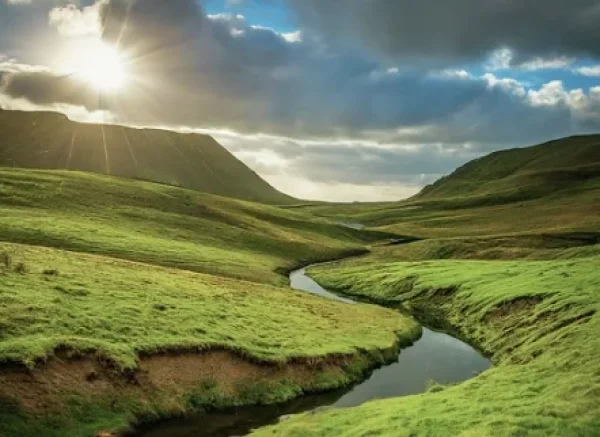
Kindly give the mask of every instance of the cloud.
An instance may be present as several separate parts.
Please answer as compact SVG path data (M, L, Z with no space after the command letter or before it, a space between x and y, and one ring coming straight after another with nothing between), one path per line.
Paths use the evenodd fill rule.
M455 167L479 155L479 151L474 151L464 145L448 148L435 144L402 146L364 141L307 141L263 135L243 136L233 133L213 133L216 138L238 157L268 181L287 193L307 199L348 201L355 200L392 200L415 194L423 185L433 182L444 173L452 171Z
M527 71L534 71L548 69L566 69L572 65L577 59L571 57L561 56L562 57L550 58L546 58L537 57L530 60L518 66L521 69Z
M482 78L488 83L489 88L493 89L497 87L509 93L511 93L517 96L522 97L526 95L525 87L524 84L515 79L509 78L497 78L494 74L490 73L486 73Z
M24 99L35 105L44 105L65 104L85 107L91 110L98 110L98 95L91 90L85 83L70 75L60 75L45 67L20 64L12 60L0 61L0 92L14 99Z
M594 77L600 77L600 65L595 65L593 66L581 67L576 69L575 71L580 74L585 76Z
M99 1L93 5L84 7L80 9L72 3L65 6L53 8L49 13L49 24L57 29L61 35L70 37L91 36L95 36L100 37L102 30L100 15L101 9L107 1Z
M492 51L506 47L514 51L517 65L535 57L578 56L600 57L600 3L596 0L548 0L543 2L515 0L492 1L470 0L421 0L376 0L372 1L356 0L289 0L297 12L299 19L306 27L326 36L331 43L347 45L359 44L368 49L373 49L391 58L413 63L418 62L437 65L460 63L471 60L481 60Z
M130 79L121 92L103 96L75 77L60 75L52 69L15 61L13 56L0 58L1 102L4 106L66 108L74 114L111 116L116 121L133 125L204 129L215 136L268 180L290 193L310 197L328 185L338 198L350 200L376 190L381 199L397 198L412 192L468 160L493 150L540 142L557 137L600 129L600 89L567 89L564 82L550 82L535 88L501 70L518 68L523 75L532 70L559 68L572 75L571 54L514 47L497 50L496 42L485 45L495 49L490 58L487 48L481 50L489 62L487 74L469 66L447 66L443 63L472 57L468 49L439 53L440 65L430 69L430 62L410 64L406 61L411 54L391 45L387 51L364 39L363 45L387 53L387 59L361 48L349 48L337 42L338 38L352 40L359 35L329 35L327 29L315 34L313 22L298 31L283 33L268 27L249 24L242 15L226 14L207 16L195 0L147 1L106 0L87 7L54 9L57 19L48 18L52 3L47 4L44 23L53 23L52 33L61 41L84 40L97 32L87 17L100 16L104 42L117 46L125 59ZM365 8L392 4L385 0L363 2ZM355 11L359 4L348 0L348 11ZM451 32L453 23L449 22L442 30ZM330 7L321 2L315 11ZM341 3L331 0L332 9ZM358 17L346 17L352 23ZM436 57L436 50L426 56Z
M567 69L576 62L576 58L567 56L545 57L538 56L525 60L516 58L514 51L506 47L503 47L492 52L487 61L486 66L486 70L491 71L513 69L524 71L529 71Z
M248 24L243 16L230 14L206 16L195 0L129 2L124 0L106 0L93 5L101 14L105 42L117 45L126 58L131 81L120 94L102 99L102 105L75 81L44 73L35 74L15 73L3 90L10 95L37 102L77 104L88 108L109 110L126 123L145 125L189 126L217 129L230 129L247 134L260 133L301 138L349 138L402 143L430 143L442 140L452 144L465 142L503 144L510 142L524 143L569 134L579 129L571 107L565 104L544 104L554 98L548 89L527 91L524 83L490 74L478 77L463 69L423 70L387 64L360 52L332 48L313 35L305 33L292 37L269 28ZM499 58L512 60L512 52Z

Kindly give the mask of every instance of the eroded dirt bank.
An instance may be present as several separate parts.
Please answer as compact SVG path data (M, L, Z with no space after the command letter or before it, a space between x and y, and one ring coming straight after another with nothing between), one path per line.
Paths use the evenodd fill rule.
M91 356L76 358L61 354L31 371L18 365L0 367L0 403L6 412L11 411L29 424L27 429L36 429L31 424L40 421L40 429L48 429L48 424L53 423L56 429L63 429L55 435L81 436L102 432L123 432L130 426L140 422L181 415L205 409L217 409L232 406L263 404L283 402L306 393L323 391L341 387L361 379L372 369L395 360L401 346L399 342L389 349L369 352L362 351L352 355L337 355L321 358L293 360L285 364L257 363L231 351L215 350L196 353L168 353L141 357L136 371L121 372ZM14 435L29 435L16 432L22 424L14 423ZM99 413L89 414L97 408ZM415 340L421 334L415 332Z

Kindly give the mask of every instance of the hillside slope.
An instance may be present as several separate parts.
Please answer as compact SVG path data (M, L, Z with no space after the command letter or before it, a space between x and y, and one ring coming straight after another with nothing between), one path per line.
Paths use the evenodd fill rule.
M288 203L294 199L276 190L209 136L196 134L186 134L154 129L135 129L115 125L85 124L70 121L62 114L43 112L25 112L0 110L0 166L45 169L58 169L77 170L152 181L178 186L218 195L265 203Z
M343 205L316 205L296 206L295 210L344 221L356 222L390 232L427 238L500 236L532 234L597 232L600 226L600 134L562 139L531 147L497 152L470 162L425 189L414 197L401 202Z
M139 422L217 408L283 402L307 392L338 388L361 379L368 370L396 357L400 346L416 339L422 331L413 320L394 311L367 305L347 305L275 285L287 285L286 271L298 265L364 251L367 244L387 236L383 233L345 228L301 212L154 183L74 171L0 168L0 436L82 437L113 434Z
M348 229L298 211L290 211L273 206L226 198L171 186L78 172L17 169L0 169L0 241L46 246L106 255L124 259L259 282L281 284L288 280L277 273L307 262L338 257L342 254L361 250L366 243L387 237L381 233Z
M502 202L540 197L557 191L578 187L600 177L600 135L590 135L566 138L535 146L495 152L482 158L471 161L458 169L450 175L442 178L419 193L413 200L444 199L460 197L487 197L487 203Z

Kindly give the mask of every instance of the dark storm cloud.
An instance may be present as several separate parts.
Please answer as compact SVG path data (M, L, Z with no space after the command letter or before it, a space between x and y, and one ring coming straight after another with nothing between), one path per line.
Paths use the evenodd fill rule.
M488 150L533 143L596 128L600 117L597 108L600 97L581 106L587 113L576 117L566 98L551 105L533 106L519 83L494 84L488 79L450 72L394 68L362 50L347 50L323 43L322 38L306 33L298 40L266 28L252 27L241 17L227 15L207 17L194 0L146 0L134 2L112 0L104 3L102 10L105 40L118 46L128 59L128 69L132 78L123 91L101 101L79 83L41 71L11 71L4 74L4 93L40 104L65 103L84 106L91 110L108 109L118 116L120 121L145 125L184 126L233 130L245 134L260 132L287 137L320 139L322 143L314 147L298 141L268 141L254 144L245 137L231 148L239 152L267 147L289 166L292 173L320 181L364 184L427 181ZM348 7L336 21L353 24L360 17L372 20L386 4L391 18L396 3L374 0L370 2L348 2ZM445 49L454 44L451 39L434 43L420 40L426 36L422 34L416 44L433 44L431 54L444 58L473 56L493 48L500 39L492 39L477 49L457 45L454 51ZM303 14L322 10L324 15L334 13L341 4L306 1L306 7L298 5ZM252 166L266 175L270 164L255 153L247 158ZM340 137L354 138L350 146L326 143ZM387 52L401 56L403 43L388 47ZM386 30L390 20L382 20L379 29L382 34L398 30ZM389 148L364 146L372 141L390 144ZM356 37L348 30L342 30L344 38ZM494 2L499 9L512 2ZM371 11L358 11L359 6L376 8ZM450 33L454 26L446 22L444 29ZM458 19L451 13L447 18L455 24Z
M522 60L532 56L577 55L600 57L600 3L596 0L419 0L289 0L297 12L302 23L336 42L359 43L394 58L414 62L421 61L434 64L462 62L481 58L490 52L501 47L508 47L514 50Z
M166 2L159 0L137 1L113 0L104 4L103 15L106 40L119 46L131 60L129 67L132 76L138 79L130 92L125 92L111 108L125 121L144 124L182 125L233 129L246 133L261 132L302 137L361 136L366 131L382 131L411 126L434 125L448 129L446 137L464 141L499 135L515 138L520 129L505 129L502 123L494 123L491 114L502 114L513 120L516 113L520 120L533 120L526 132L527 138L544 136L535 131L552 111L539 111L504 91L490 89L485 81L433 76L424 71L414 72L398 71L384 67L377 60L355 51L330 51L309 35L299 42L288 42L284 36L268 29L249 26L242 18L233 16L206 17L198 4L192 0ZM564 123L551 123L552 134L569 132Z
M23 98L37 105L51 105L57 103L69 104L79 106L84 106L90 109L97 109L99 105L98 98L98 94L93 92L84 83L70 75L57 75L48 71L19 71L3 72L0 65L0 90L13 98Z

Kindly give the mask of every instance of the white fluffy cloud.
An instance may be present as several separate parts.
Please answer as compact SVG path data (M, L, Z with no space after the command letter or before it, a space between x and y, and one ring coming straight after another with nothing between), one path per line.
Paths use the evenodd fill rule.
M71 37L90 36L100 37L102 32L102 27L101 23L100 12L102 5L107 4L107 1L101 0L92 5L80 8L73 4L69 4L65 6L53 8L49 13L49 21L50 25L56 28L62 35Z
M522 83L515 79L509 78L497 78L494 74L490 73L486 73L483 78L487 83L489 87L493 89L497 87L505 91L513 94L517 96L522 97L526 95L525 87Z
M600 65L596 65L594 66L581 67L577 69L576 68L576 72L585 76L596 77L600 77Z

